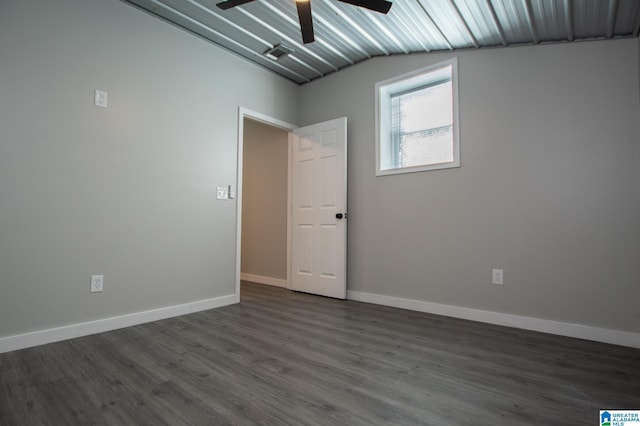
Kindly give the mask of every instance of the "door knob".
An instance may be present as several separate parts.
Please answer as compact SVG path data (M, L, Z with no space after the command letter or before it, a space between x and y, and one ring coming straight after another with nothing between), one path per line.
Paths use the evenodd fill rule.
M335 215L336 219L342 219L344 216L345 220L347 216L345 212L345 214L339 213L338 213Z

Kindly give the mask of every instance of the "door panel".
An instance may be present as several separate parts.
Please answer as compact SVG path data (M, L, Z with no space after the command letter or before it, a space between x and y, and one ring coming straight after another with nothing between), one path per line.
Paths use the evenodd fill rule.
M311 209L313 206L313 160L303 160L298 163L298 170L299 172L298 179L295 186L294 186L298 204L296 207L299 209Z
M313 226L306 224L301 224L299 227L299 252L298 273L307 275L311 275L313 272L312 260L313 256Z
M293 233L291 259L292 263L291 286L293 290L311 293L338 298L346 299L346 240L347 228L346 217L338 220L336 213L346 214L346 117L293 130L292 221Z

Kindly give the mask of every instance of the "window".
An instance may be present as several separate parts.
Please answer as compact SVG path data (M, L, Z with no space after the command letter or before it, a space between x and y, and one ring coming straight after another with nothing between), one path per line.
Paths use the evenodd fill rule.
M457 103L457 60L454 59L376 84L376 130L377 134L376 155L376 175L383 175L449 168L460 167Z

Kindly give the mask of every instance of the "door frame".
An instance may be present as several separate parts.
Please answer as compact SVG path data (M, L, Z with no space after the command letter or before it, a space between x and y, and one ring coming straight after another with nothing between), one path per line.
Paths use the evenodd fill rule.
M243 161L244 139L244 125L245 119L250 119L261 122L267 125L285 130L289 132L288 141L287 157L288 171L287 194L287 262L286 266L287 270L287 288L291 289L290 273L291 259L291 232L290 228L291 220L291 180L292 176L291 163L292 141L291 131L299 127L295 125L249 109L239 106L238 111L237 169L236 184L236 268L235 278L236 280L235 295L236 303L240 302L241 262L242 236L242 211Z

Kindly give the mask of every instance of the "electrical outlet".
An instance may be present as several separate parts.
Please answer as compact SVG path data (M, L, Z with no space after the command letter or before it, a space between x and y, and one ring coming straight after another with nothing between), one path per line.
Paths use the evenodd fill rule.
M504 284L503 279L503 270L501 269L493 269L492 274L492 283L495 285L502 285Z
M101 292L103 291L104 279L104 275L92 275L91 277L90 292L93 293L97 292Z

